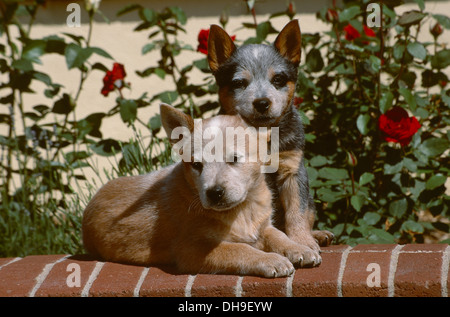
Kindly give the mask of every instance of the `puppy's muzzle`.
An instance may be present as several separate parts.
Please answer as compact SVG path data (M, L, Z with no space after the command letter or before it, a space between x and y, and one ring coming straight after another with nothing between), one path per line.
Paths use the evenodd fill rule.
M206 191L206 195L211 203L216 204L221 200L225 193L225 189L221 186L219 185L217 185L211 188Z
M271 105L271 101L267 98L258 98L253 101L253 105L256 111L257 111L262 114L263 114L269 109Z

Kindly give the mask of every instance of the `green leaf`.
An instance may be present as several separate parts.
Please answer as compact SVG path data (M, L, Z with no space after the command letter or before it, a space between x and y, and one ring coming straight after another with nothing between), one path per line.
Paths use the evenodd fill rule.
M155 74L162 79L164 79L166 74L167 73L163 70L165 69L160 68L156 68L154 71Z
M385 231L385 230L377 228L374 228L370 230L370 234L369 239L374 243L378 243L382 244L387 243L394 243L395 241L395 239L393 235L388 232Z
M148 124L150 127L152 131L157 132L159 131L162 125L161 120L160 114L157 114L151 118L150 119Z
M412 111L415 111L417 106L415 97L413 95L409 89L407 88L399 88L398 90L405 100L405 101L409 106Z
M427 55L427 51L423 45L421 43L417 42L412 42L407 45L407 49L410 54L415 57L421 60L425 60Z
M12 62L11 67L12 65L12 68L26 72L31 71L34 69L31 61L24 59L20 59Z
M154 43L149 43L142 47L142 55L144 55L149 52L153 50L156 46L156 44Z
M449 49L445 49L438 52L433 56L431 58L431 66L434 67L432 68L443 69L450 65L450 51Z
M420 145L418 149L427 156L430 157L438 156L448 149L450 145L448 140L447 139L439 138L431 138L426 140Z
M425 9L425 5L424 0L414 0L414 3L415 1L418 5L420 10L423 11Z
M375 225L381 219L381 215L375 212L366 212L363 217L363 218L369 226L370 225Z
M96 153L102 156L110 156L115 154L119 152L121 148L121 147L118 141L113 139L106 139L100 141L96 144L91 146L91 149Z
M411 231L417 233L423 233L424 231L424 227L419 223L412 220L407 220L402 224L401 229L403 231Z
M176 91L167 91L158 95L158 99L159 98L161 102L169 104L172 104L178 97L178 92Z
M135 100L121 99L120 99L119 103L120 111L120 115L122 119L122 121L126 123L130 123L134 121L136 119L137 115L137 104Z
M319 155L317 155L313 157L309 162L310 165L315 167L322 166L326 164L327 164L328 160L327 161L326 157Z
M325 167L319 170L319 177L331 180L344 180L349 178L349 176L347 171L348 170L329 167Z
M339 15L339 22L345 22L350 20L359 15L361 11L359 6L351 6L351 7L344 9Z
M320 50L313 48L308 53L306 57L306 65L309 71L312 72L318 72L322 70L324 66L324 62L322 58Z
M420 21L427 15L416 10L413 10L403 13L401 17L399 18L397 23L401 26L406 27L412 26L412 25L420 23Z
M265 40L268 34L270 34L273 29L273 28L270 22L268 21L264 22L263 22L257 25L256 31L256 35L259 40L261 41Z
M408 204L406 198L402 198L402 199L395 201L391 202L389 205L389 214L399 219L400 218L406 213L408 206Z
M431 190L436 188L442 185L447 181L447 177L443 175L437 174L438 175L434 175L427 180L425 187L427 190Z
M365 200L365 196L361 195L355 195L351 197L351 204L355 209L355 210L359 212L364 204L366 199Z
M339 192L332 191L331 189L324 187L321 188L317 190L317 194L320 200L331 203L336 201L340 199L341 197L341 193Z
M45 53L46 43L45 41L41 40L34 40L28 43L27 43L23 50L22 57L22 58L30 61L36 63L42 64L42 63L39 58L41 56Z
M68 45L67 45L65 50L65 54L66 62L68 69L77 68L77 67L81 67L84 63L94 52L98 53L102 49L88 48L83 48L78 45L72 43Z
M140 11L141 17L141 19L152 24L154 24L155 23L157 19L157 12L151 9L145 8L144 9Z
M116 14L116 16L120 16L135 10L142 8L142 6L137 4L129 4L120 9Z
M394 96L392 92L390 91L386 91L388 92L383 93L380 99L379 104L380 110L383 114L392 107Z
M176 17L178 21L179 22L183 25L185 25L187 21L187 18L185 13L180 7L174 6L175 7L170 7L170 9L172 12Z
M366 172L360 176L359 183L360 187L361 186L365 185L373 180L375 177L372 173Z
M62 98L55 102L53 107L52 110L53 113L62 114L66 114L70 113L73 109L74 107L72 99L68 94L64 93Z
M94 53L101 56L109 59L113 59L113 57L108 53L104 50L98 47L91 47L84 49L86 50L86 54L89 54L90 57L89 51L91 54Z
M357 120L356 124L358 129L361 133L361 134L365 135L369 132L369 128L368 123L369 123L371 118L370 115L366 114L360 114L357 119Z

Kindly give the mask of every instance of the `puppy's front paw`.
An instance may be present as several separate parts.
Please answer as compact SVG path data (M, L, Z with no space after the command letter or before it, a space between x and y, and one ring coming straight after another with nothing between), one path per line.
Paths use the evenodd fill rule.
M318 252L313 250L307 246L296 244L285 250L285 255L295 266L302 267L312 267L317 266L321 263L322 259Z
M288 258L287 258L275 253L266 253L268 254L261 259L255 265L255 274L258 275L269 278L284 277L291 275L295 270L293 265Z
M334 239L334 234L329 231L325 230L314 230L313 232L312 230L312 235L317 242L318 242L319 246L330 246Z

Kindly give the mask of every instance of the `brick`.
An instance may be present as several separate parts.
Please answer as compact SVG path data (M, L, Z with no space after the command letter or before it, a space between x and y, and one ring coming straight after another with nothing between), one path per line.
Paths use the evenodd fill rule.
M0 258L0 271L2 267L8 265L8 263L10 263L16 259L18 258L10 257L12 258Z
M441 276L443 253L447 245L438 244L433 245L407 245L400 251L394 282L395 287L394 292L394 296L418 296L422 297L429 296L441 296Z
M82 291L95 267L98 262L88 255L79 255L75 256L72 256L59 263L56 263L34 296L44 297L42 296L63 297L74 297L81 296ZM80 279L80 286L69 287L67 284L67 279L73 270L67 271L68 266L73 263L79 265Z
M167 267L161 268L151 267L144 281L141 286L139 296L146 297L185 297L185 289L189 276L184 274L177 274L173 268Z
M114 296L127 297L132 297L140 277L145 267L120 264L107 262L103 267L90 289L89 296L100 297L110 297Z
M231 275L216 275L198 274L195 279L191 289L191 296L196 297L232 297L236 296L236 288L239 277Z
M347 259L342 282L342 292L343 296L360 297L373 297L388 296L388 280L390 265L391 254L393 249L395 248L395 245L358 245L349 252ZM376 286L368 285L367 280L371 273L377 274L376 273L379 268L380 286ZM375 268L371 268L371 266L367 272L368 266L374 264L375 264Z
M285 297L287 293L287 278L266 278L250 276L245 276L242 281L241 288L242 286L242 296L247 297Z
M322 262L319 267L300 269L296 271L292 283L292 295L295 297L310 297L323 296L332 297L337 296L337 284L342 254L349 246L335 245L336 246L322 247Z
M11 297L19 297L28 296L33 289L37 282L36 278L41 274L47 264L53 263L65 256L63 255L41 255L37 256L28 256L20 260L3 267L0 271L0 297L8 296Z

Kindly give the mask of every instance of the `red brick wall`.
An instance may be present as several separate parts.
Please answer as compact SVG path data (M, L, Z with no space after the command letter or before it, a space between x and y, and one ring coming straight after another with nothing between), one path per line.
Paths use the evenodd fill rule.
M51 255L29 256L22 258L0 258L0 296L29 296L33 297L46 296L97 296L186 297L256 297L289 297L322 296L342 297L353 296L448 296L450 281L449 270L450 246L442 244L410 245L359 245L355 247L343 246L332 246L322 249L323 262L318 268L298 269L291 277L268 279L249 276L213 275L177 275L169 269L139 267L92 260L87 255Z

